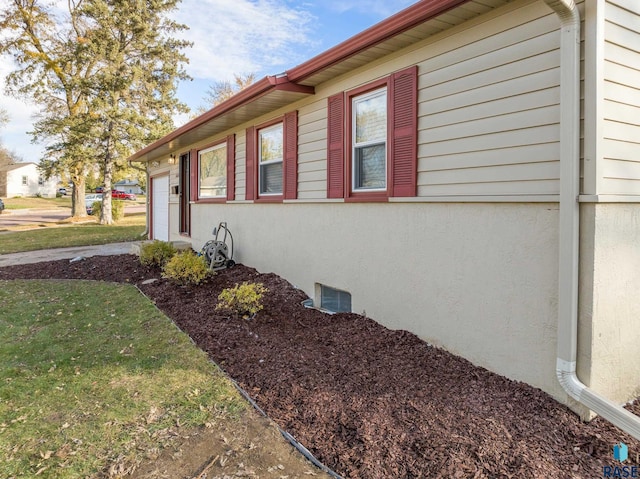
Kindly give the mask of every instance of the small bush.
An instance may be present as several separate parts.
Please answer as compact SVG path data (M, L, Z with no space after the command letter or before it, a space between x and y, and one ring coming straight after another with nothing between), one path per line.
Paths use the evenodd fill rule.
M240 285L236 284L233 288L226 288L219 294L218 298L219 302L216 307L217 310L226 310L231 312L237 317L249 317L255 314L259 311L263 309L262 299L264 294L269 290L261 283L252 283L244 282Z
M206 278L209 273L208 266L203 257L197 255L191 250L187 250L176 254L164 265L162 276L165 278L170 279L182 285L195 284L199 284Z
M142 245L140 251L140 261L143 265L150 266L164 267L165 264L175 255L177 251L171 243L154 239L153 241Z
M94 201L92 204L92 210L91 215L94 216L100 216L102 203L101 201Z
M114 221L118 221L124 217L124 207L125 205L123 201L117 200L112 200L112 217ZM101 201L95 201L92 206L93 206L92 216L100 217L101 213L102 203Z

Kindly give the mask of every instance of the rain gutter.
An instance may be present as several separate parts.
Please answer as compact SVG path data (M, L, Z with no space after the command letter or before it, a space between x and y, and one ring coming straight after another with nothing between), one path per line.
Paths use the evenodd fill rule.
M140 158L160 147L169 144L174 140L184 134L192 131L200 127L213 119L229 113L242 106L249 104L257 99L265 96L274 91L280 91L309 94L310 95L315 93L314 87L302 85L291 81L285 74L264 77L206 112L171 132L162 138L131 155L128 159L129 163L136 161L141 161Z
M622 407L592 390L579 380L576 373L578 321L579 249L579 169L580 153L579 149L580 127L580 16L574 0L544 0L547 5L554 10L561 22L561 28L560 131L560 189L559 222L559 280L558 303L557 354L556 374L560 384L571 397L634 437L640 440L640 417L633 414Z

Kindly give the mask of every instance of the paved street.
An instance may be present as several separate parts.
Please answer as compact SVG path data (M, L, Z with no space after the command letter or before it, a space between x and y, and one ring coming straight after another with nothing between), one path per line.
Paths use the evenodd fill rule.
M70 209L64 208L60 208L55 210L28 210L24 212L16 213L7 213L6 211L0 214L0 228L4 227L19 226L34 224L49 223L54 223L62 220L70 216Z

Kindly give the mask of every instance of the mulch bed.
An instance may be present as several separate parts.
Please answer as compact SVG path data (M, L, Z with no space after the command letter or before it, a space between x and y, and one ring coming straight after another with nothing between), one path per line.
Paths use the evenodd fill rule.
M301 306L306 295L275 274L264 274L242 265L220 272L203 285L183 288L160 278L159 270L143 267L134 256L96 257L72 263L66 260L0 268L0 280L23 278L70 278L134 283L253 397L259 406L283 429L289 432L321 461L344 478L418 478L427 477L466 478L603 478L605 466L613 467L612 446L621 441L629 445L630 463L637 464L640 443L600 418L585 425L576 415L538 389L501 377L438 348L431 347L410 332L389 330L370 319L354 314L329 315ZM215 308L220 290L243 281L261 282L269 289L263 310L252 320L230 319ZM629 409L640 415L638 401ZM160 279L150 284L140 284L151 277Z

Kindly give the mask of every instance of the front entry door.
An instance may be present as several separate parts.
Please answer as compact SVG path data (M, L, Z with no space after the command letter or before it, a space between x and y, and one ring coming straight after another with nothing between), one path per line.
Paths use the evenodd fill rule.
M189 152L180 156L179 165L179 187L178 191L179 197L179 216L180 234L190 236L190 157Z

